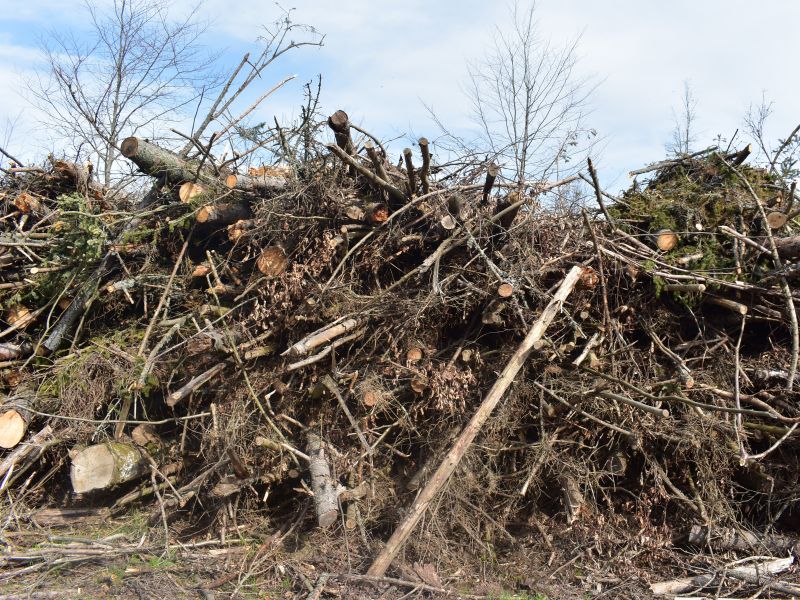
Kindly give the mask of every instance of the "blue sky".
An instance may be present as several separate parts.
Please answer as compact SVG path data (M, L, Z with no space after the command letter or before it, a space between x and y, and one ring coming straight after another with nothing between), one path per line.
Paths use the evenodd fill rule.
M800 19L800 2L781 0L760 3L740 0L677 0L669 3L628 0L538 0L536 9L540 31L558 43L579 37L580 75L594 77L597 85L588 122L605 138L597 160L603 179L612 191L628 186L626 171L664 156L664 144L669 141L685 80L689 81L697 102L699 148L712 142L717 133L728 137L739 127L750 103L759 103L763 93L776 103L768 132L773 139L786 134L800 121L800 88L793 41ZM300 0L282 5L295 8L295 20L311 24L326 35L324 48L301 50L265 76L264 89L291 73L298 78L258 110L257 120L287 119L301 102L301 85L322 72L324 111L344 108L355 122L384 138L436 137L437 131L424 105L431 106L450 129L469 131L469 104L462 93L468 61L481 58L495 26L507 26L508 4L483 0L459 0L382 2L376 0L322 1ZM37 113L25 103L23 80L40 66L37 41L51 29L81 31L86 21L77 3L60 0L0 0L0 139L11 151L31 158L52 148L46 129L37 125ZM270 22L278 13L271 2L248 0L205 0L198 15L209 24L204 43L225 63L235 63L260 33L260 24ZM189 9L195 2L176 0L171 5L176 15ZM101 9L111 0L94 0ZM409 143L402 138L395 144L400 148ZM7 123L14 126L9 138Z

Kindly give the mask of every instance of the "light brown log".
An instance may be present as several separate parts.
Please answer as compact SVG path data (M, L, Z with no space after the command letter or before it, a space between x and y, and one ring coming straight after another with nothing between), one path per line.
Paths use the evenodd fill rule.
M30 516L32 521L41 528L73 526L80 526L84 527L89 524L98 524L107 522L111 515L110 510L104 507L92 508L94 507L82 507L80 508L46 508L38 510Z
M403 155L405 162L408 181L408 189L409 197L414 197L416 194L416 180L415 171L412 158L412 150L406 147L403 151Z
M239 240L251 231L259 226L264 222L260 219L240 219L227 227L229 241L235 242Z
M244 201L234 201L221 203L209 204L202 207L198 212L196 217L197 222L205 224L226 225L232 224L240 220L249 219L252 215L248 204Z
M454 230L458 224L456 219L452 215L448 214L443 216L440 220L440 225L445 232L448 232Z
M677 234L673 231L669 229L660 229L653 234L653 239L654 243L658 249L664 252L668 252L677 246L679 239Z
M787 216L784 212L780 211L772 211L767 214L767 223L771 230L777 230L781 228L786 224L787 220Z
M196 266L192 273L192 277L198 278L199 277L204 277L212 272L211 267L207 264L203 263Z
M132 161L145 174L155 177L163 177L169 182L174 184L197 180L197 165L183 159L175 154L141 138L135 137L129 137L124 139L120 147L122 155ZM209 176L208 172L200 174Z
M746 315L748 311L748 307L741 303L725 298L721 298L713 296L707 296L705 299L708 303L716 305L741 315Z
M512 357L488 393L475 414L460 435L431 479L417 497L404 520L397 528L366 574L372 577L382 577L410 535L429 506L447 482L459 463L526 361L533 348L534 343L542 337L546 329L557 315L578 281L582 270L581 266L574 266L569 272L548 304Z
M384 158L380 155L378 153L371 141L367 141L364 145L365 150L373 165L375 172L379 178L385 181L389 181L389 178L386 172L384 164Z
M772 576L789 570L794 565L794 557L775 559L758 563L753 566L741 566L724 570L725 575L729 576L756 584L762 584L769 581ZM655 583L650 585L651 592L656 595L673 595L702 588L713 582L716 578L715 574L704 573L700 575ZM800 594L800 587L789 584L773 584L785 589L781 593Z
M499 297L504 298L508 298L512 296L514 290L512 284L505 282L499 285L497 289L497 293Z
M21 463L26 460L35 460L42 452L47 447L54 442L52 434L53 432L51 425L47 425L25 442L20 444L0 461L0 480L4 479L10 469L14 469ZM0 493L4 489L4 485L0 485Z
M256 175L232 174L227 175L225 179L225 184L228 188L261 195L266 195L270 193L275 193L283 191L288 187L293 178L293 173L289 167L272 167L271 168L259 170Z
M23 214L28 214L32 213L37 214L42 212L42 205L38 198L27 192L22 192L13 201L14 206Z
M481 204L487 204L489 195L494 185L496 178L500 171L500 169L498 165L493 162L489 164L483 189Z
M179 189L179 198L182 203L190 203L195 198L203 194L206 190L204 186L198 183L188 182L184 182Z
M338 110L328 118L328 125L334 133L335 139L338 147L345 151L348 155L352 155L354 151L352 140L350 134L350 127L348 114L342 110Z
M286 271L288 264L288 260L285 252L280 246L271 246L262 250L260 255L256 262L256 266L261 273L268 277L275 277L281 275Z
M412 347L407 351L406 358L409 364L413 364L420 361L422 359L424 354L422 349L418 347Z
M311 477L311 487L314 494L314 501L318 524L320 528L326 528L336 522L339 514L339 508L337 494L337 488L331 476L330 466L326 456L325 448L320 437L312 432L307 434L307 452L309 456L309 470Z
M28 409L31 399L30 395L21 394L14 397L12 402L13 406L6 409L0 415L0 448L7 449L15 447L23 438L27 430L31 415Z
M333 325L327 326L318 330L291 346L284 354L294 357L302 356L314 349L343 334L354 329L357 325L356 319L347 319Z
M135 479L148 471L149 463L145 454L133 445L117 442L108 442L101 444L90 446L77 452L73 458L70 473L72 486L75 493L83 493L95 490L107 489L119 484Z

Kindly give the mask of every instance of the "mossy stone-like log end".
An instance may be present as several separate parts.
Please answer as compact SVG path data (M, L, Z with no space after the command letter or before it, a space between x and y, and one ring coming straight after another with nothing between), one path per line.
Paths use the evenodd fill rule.
M136 137L129 137L124 139L120 147L120 150L123 156L129 158L136 155L138 151L139 143L139 139Z

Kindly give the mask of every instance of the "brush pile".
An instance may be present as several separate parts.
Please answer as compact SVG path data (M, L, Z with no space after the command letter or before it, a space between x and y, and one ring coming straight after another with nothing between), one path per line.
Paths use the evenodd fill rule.
M577 178L520 185L505 183L496 164L476 164L456 172L436 163L425 138L395 167L376 139L352 136L348 116L340 110L327 120L336 142L283 166L244 167L201 152L188 159L138 137L125 140L120 150L154 185L135 210L92 180L91 168L55 160L40 168L10 167L0 186L0 304L4 322L0 337L0 459L5 577L98 556L61 546L28 553L16 532L145 514L150 546L199 538L280 544L290 536L313 532L317 552L300 564L332 573L349 569L381 577L391 562L396 574L434 592L503 563L491 577L536 588L530 565L565 566L561 577L588 591L618 588L625 598L651 591L675 594L710 586L743 595L764 587L795 595L800 585L775 575L793 566L786 553L798 536L798 333L793 262L800 253L793 189L767 171L744 164L748 152L715 151L665 161L635 175L652 175L617 199L602 191L590 162L586 177L597 215L585 209ZM269 577L261 550L226 582ZM327 575L316 582L333 595L346 578ZM727 567L739 557L755 555L762 562ZM418 507L425 525L409 521Z

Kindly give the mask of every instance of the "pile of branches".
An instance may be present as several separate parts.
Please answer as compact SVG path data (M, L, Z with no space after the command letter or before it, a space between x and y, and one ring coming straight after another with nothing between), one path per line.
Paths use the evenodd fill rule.
M353 127L340 110L327 119L336 143L307 145L303 162L246 168L203 151L190 159L140 138L125 139L121 153L154 183L136 211L112 210L107 191L92 180L91 167L54 160L39 168L10 167L2 182L0 375L4 392L0 413L0 488L4 494L4 531L108 519L144 510L155 534L163 527L167 540L212 530L221 540L244 535L248 523L263 523L278 536L315 529L348 543L349 556L372 577L382 577L400 552L429 589L444 586L429 563L448 571L447 555L481 556L546 545L546 553L586 551L585 563L601 581L659 579L667 569L690 578L668 582L668 593L708 586L797 588L773 581L766 566L725 569L725 551L783 556L795 537L798 330L793 262L800 252L793 188L765 170L743 165L749 151L710 151L653 165L633 175L654 174L618 199L602 190L590 161L586 174L552 182L504 183L500 167L489 162L454 171L436 163L424 138L394 166L379 140ZM16 554L8 541L7 575L47 565L46 553ZM577 186L581 177L591 185L591 211ZM660 576L649 571L655 557L661 560ZM672 550L694 548L692 560Z

